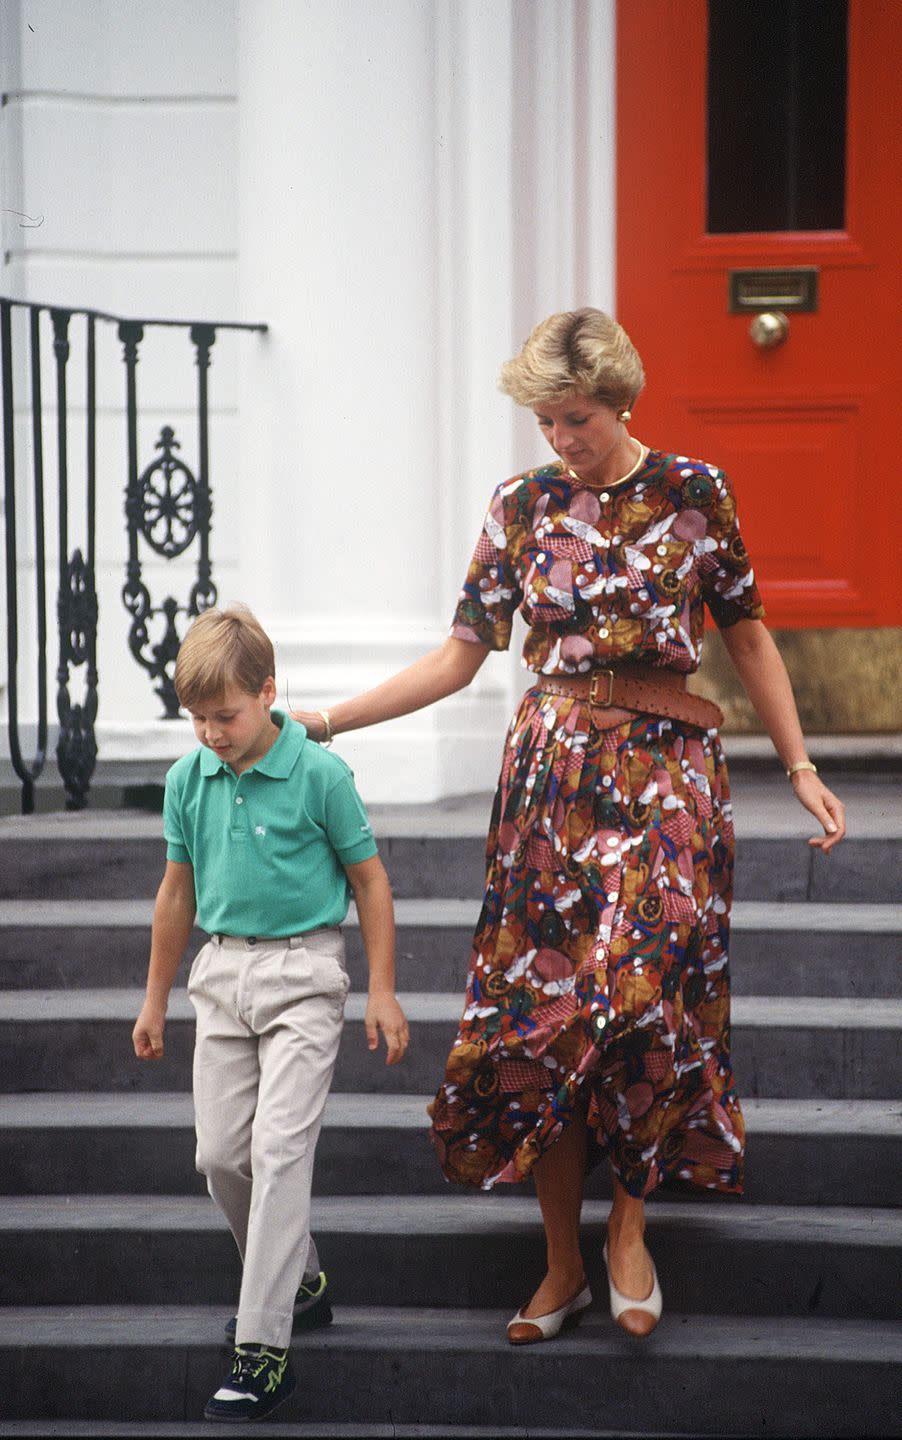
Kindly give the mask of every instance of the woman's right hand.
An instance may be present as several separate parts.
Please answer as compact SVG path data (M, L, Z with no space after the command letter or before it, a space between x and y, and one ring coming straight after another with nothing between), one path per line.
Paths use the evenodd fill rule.
M291 709L289 713L290 717L304 726L310 739L322 744L326 737L326 724L321 714L317 711L307 711Z

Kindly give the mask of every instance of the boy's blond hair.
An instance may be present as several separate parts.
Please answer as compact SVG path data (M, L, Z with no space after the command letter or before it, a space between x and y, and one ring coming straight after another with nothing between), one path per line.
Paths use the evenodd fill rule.
M174 686L180 703L185 709L212 700L234 686L247 694L258 695L267 679L275 675L274 646L248 607L236 605L226 610L211 608L201 613L188 629L177 656L174 674Z

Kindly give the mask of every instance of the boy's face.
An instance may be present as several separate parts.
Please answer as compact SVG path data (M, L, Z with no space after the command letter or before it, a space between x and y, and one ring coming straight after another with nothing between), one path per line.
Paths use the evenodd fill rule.
M279 732L268 711L276 698L275 680L268 677L258 695L250 694L234 686L228 688L220 695L189 708L197 739L213 751L237 773L250 768L269 750Z

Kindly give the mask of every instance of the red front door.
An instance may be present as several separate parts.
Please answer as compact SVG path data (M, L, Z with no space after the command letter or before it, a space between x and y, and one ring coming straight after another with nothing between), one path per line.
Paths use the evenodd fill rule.
M618 315L643 357L648 379L632 427L641 440L724 466L734 479L744 531L772 626L899 625L897 515L902 503L902 469L897 458L902 332L899 298L899 193L902 153L899 65L902 58L902 2L890 0L618 0ZM776 28L764 35L748 30L767 9ZM757 109L759 83L773 95ZM779 30L786 17L796 21L792 34ZM826 17L833 32L813 33Z

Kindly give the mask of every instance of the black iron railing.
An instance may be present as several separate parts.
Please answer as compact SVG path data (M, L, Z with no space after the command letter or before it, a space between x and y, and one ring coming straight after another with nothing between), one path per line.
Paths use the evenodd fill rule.
M171 676L179 641L178 616L192 617L216 601L210 554L212 498L209 456L208 374L211 351L220 330L266 331L266 325L162 320L130 320L104 313L0 298L7 649L7 713L10 762L21 783L21 812L33 811L36 785L46 763L49 730L48 701L47 552L45 519L42 313L49 315L52 334L57 470L57 516L58 538L56 707L59 731L55 757L70 809L85 806L97 757L95 730L98 706L97 638L98 610L95 561L97 446L97 324L115 325L122 345L125 374L124 438L127 550L122 598L131 619L128 642L132 656L149 675L169 719L179 713ZM197 370L197 472L180 455L181 445L172 426L162 427L155 456L141 469L138 432L138 361L146 331L163 327L187 331ZM33 676L36 722L33 754L24 757L20 721L20 616L25 603L18 542L27 485L33 505L35 639ZM70 492L68 367L71 353L73 319L84 322L85 368L85 452L83 472L82 544L70 550L73 509ZM170 594L155 604L142 574L142 545L167 561L182 555L197 542L196 578L183 604ZM31 424L31 473L26 482L17 470L14 311L27 311L26 363L29 376ZM73 682L81 678L81 700L72 699Z

